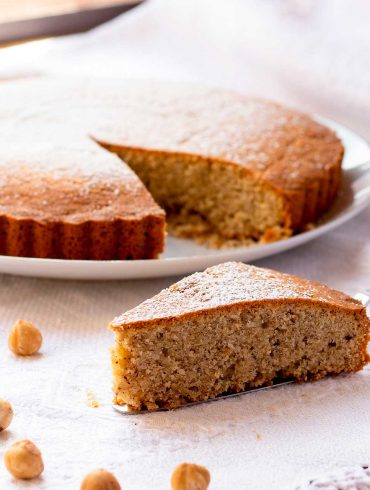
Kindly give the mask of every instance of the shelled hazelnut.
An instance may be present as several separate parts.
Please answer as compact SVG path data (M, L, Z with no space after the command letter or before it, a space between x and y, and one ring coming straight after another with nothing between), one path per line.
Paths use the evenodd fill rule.
M7 428L10 424L13 418L13 410L11 404L6 400L4 400L0 399L0 432L1 432Z
M84 479L81 485L81 490L121 490L121 486L113 474L109 472L104 469L98 469L89 473Z
M208 488L210 481L210 473L205 467L194 464L188 463L184 463L177 466L172 474L171 483L172 490L205 490Z
M15 354L21 356L29 356L34 354L39 351L42 344L42 337L41 333L38 328L31 323L27 321L23 320L18 320L13 326L10 331L8 339L8 345L10 350Z
M15 477L21 479L30 479L38 477L43 472L44 468L41 452L34 443L28 440L19 440L12 445L6 452L4 457L5 465L9 472Z

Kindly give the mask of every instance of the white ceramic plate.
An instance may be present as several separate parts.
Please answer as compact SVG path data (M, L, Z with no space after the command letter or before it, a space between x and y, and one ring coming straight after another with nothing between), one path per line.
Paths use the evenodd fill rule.
M102 261L43 259L19 257L0 256L0 273L6 273L27 276L31 276L66 279L92 279L96 280L119 279L144 278L186 274L202 270L209 266L232 260L238 260L248 262L282 252L307 242L339 226L355 216L370 204L370 148L367 142L350 130L330 120L318 117L319 121L334 129L342 140L346 149L344 161L344 181L341 195L332 209L322 220L320 225L311 230L281 241L248 247L242 247L220 251L208 249L189 240L179 239L168 237L164 254L156 260L116 261Z

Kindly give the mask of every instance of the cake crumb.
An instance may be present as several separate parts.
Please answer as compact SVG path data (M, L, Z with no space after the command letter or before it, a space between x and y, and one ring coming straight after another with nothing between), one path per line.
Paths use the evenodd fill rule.
M261 440L262 438L262 437L259 433L255 431L256 440Z
M86 406L90 407L91 408L96 408L100 407L100 404L96 397L96 395L91 391L87 391L86 393L86 397L85 402Z
M304 226L302 231L307 232L305 231L310 231L314 230L317 226L317 224L315 223L309 222L311 223L306 223Z

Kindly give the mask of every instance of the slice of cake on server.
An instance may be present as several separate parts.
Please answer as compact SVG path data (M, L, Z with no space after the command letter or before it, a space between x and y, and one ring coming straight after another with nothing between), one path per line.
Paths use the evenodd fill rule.
M236 392L271 384L277 379L292 379L297 381L316 380L326 375L360 370L368 361L367 346L370 321L361 302L321 284L298 277L239 263L232 262L215 266L185 278L112 321L110 326L116 333L116 342L112 355L114 378L115 404L128 406L131 410L175 408L188 403L210 399L227 392Z

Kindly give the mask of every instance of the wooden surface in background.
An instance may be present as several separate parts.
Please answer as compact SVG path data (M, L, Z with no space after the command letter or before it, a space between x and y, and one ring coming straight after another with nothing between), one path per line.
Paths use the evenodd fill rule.
M0 47L24 41L54 36L63 35L86 31L121 14L144 0L0 0Z
M41 17L64 14L92 8L98 8L131 3L130 0L0 0L0 22L10 22Z

